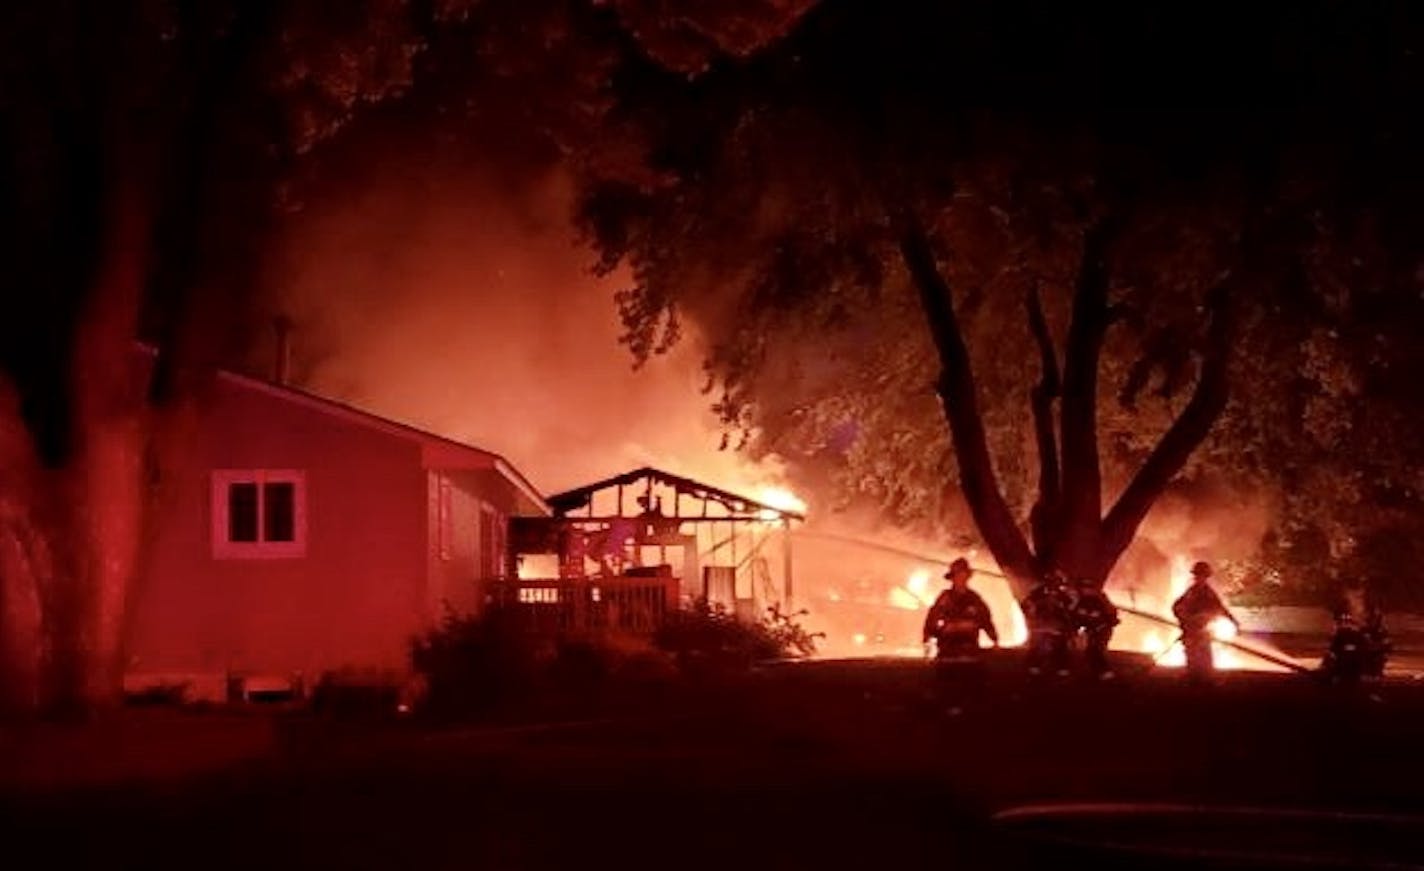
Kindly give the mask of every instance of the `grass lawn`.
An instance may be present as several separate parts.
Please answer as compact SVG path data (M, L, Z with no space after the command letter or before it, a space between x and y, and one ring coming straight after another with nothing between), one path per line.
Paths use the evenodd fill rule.
M1368 692L1331 692L1298 678L1235 673L1210 692L1184 687L1172 672L1141 673L1111 685L1026 682L1012 653L992 660L986 689L971 699L941 697L923 662L847 661L774 666L741 679L663 692L496 724L450 725L333 721L296 713L135 711L87 726L0 732L0 827L13 855L44 856L43 867L564 868L879 867L932 862L944 868L1033 867L1058 856L1129 867L1197 867L1210 852L1216 867L1232 867L1223 850L1266 844L1241 866L1259 866L1262 855L1340 860L1338 867L1366 867L1372 859L1424 861L1394 816L1424 813L1424 755L1419 749L1424 687L1399 681ZM1102 802L1137 808L1161 803L1281 809L1314 814L1285 820L1259 815L1247 819L1101 817L995 822L995 815L1018 807ZM1102 846L1146 840L1171 849L1147 862L1141 853Z

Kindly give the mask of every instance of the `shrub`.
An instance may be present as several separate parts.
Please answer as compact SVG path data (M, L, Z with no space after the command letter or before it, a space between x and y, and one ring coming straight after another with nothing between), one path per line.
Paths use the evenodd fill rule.
M825 638L825 632L809 632L799 623L798 618L810 615L808 610L802 609L791 614L783 613L776 604L767 609L768 615L763 621L769 634L782 651L782 657L807 657L815 654L817 640Z
M797 622L797 618L806 615L805 611L787 614L772 606L763 620L752 622L740 620L720 604L711 604L700 598L688 609L674 612L655 635L654 642L657 647L673 655L684 670L747 668L755 662L811 655L815 652L815 642L823 633L809 633Z
M366 669L339 669L323 673L311 692L312 709L317 713L348 717L389 717L397 714L406 682L401 675L385 671Z
M124 692L124 703L134 706L180 705L186 702L192 685L184 680L177 682L163 682Z
M693 608L674 612L652 639L607 633L550 635L531 631L517 609L493 608L475 617L448 612L438 627L416 638L411 645L412 665L419 678L424 713L439 718L460 718L490 714L513 707L541 710L575 708L613 699L647 698L647 688L663 688L676 674L749 668L754 662L813 654L819 633L808 633L796 620L806 613L786 614L772 607L764 619L753 623L736 619L723 608L699 601Z
M483 715L514 706L544 710L591 705L609 694L610 689L634 689L664 682L675 673L668 656L644 639L609 633L553 635L532 631L516 609L495 608L476 616L447 614L440 626L413 641L411 662L421 681L422 710L435 717L463 717Z
M519 625L513 613L502 609L494 609L477 616L447 613L438 627L416 638L412 645L411 657L413 669L424 679L427 710L438 715L463 715L493 709L526 692L539 671L540 661L552 658L537 639Z

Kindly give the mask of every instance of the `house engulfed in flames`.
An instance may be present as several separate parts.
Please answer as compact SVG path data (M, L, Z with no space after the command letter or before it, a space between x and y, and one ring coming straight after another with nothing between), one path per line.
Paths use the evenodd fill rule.
M654 630L667 612L700 598L747 619L755 618L771 606L789 608L794 596L791 526L804 520L803 507L790 493L766 487L756 499L650 467L645 467L548 497L553 517L518 517L511 523L511 550L518 566L517 575L491 586L490 601L522 611L535 626L553 631L604 630L643 634Z

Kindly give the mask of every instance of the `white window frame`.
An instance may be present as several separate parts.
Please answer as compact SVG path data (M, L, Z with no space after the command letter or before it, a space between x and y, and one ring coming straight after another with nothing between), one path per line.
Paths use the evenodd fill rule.
M454 544L454 487L448 476L437 474L437 548L438 556L441 561L449 561L453 558Z
M218 469L211 473L211 528L212 554L215 559L290 559L305 557L307 544L307 517L306 480L304 471L288 469ZM293 541L265 541L260 538L265 532L265 501L264 484L289 483L293 485ZM260 540L252 542L229 541L229 487L234 484L257 484L257 534Z
M497 578L504 576L506 568L505 563L507 540L506 516L487 502L479 501L478 530L479 542L478 569L482 577Z

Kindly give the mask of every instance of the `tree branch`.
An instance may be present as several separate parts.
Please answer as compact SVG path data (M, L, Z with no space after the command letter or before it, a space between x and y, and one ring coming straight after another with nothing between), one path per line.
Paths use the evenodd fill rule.
M1009 575L1016 594L1025 594L1034 574L1034 563L1029 546L1000 490L993 466L979 409L969 355L953 309L950 288L938 268L925 230L918 217L901 208L892 215L901 254L918 292L922 308L938 353L942 369L937 387L954 444L963 492L981 535L1000 567Z
M1072 317L1066 344L1061 414L1062 434L1062 516L1060 535L1074 540L1059 542L1078 552L1092 552L1095 543L1085 540L1096 532L1102 510L1101 477L1097 440L1096 411L1099 356L1110 320L1107 302L1108 274L1107 251L1120 226L1120 221L1111 216L1096 220L1086 231L1075 289Z
M1206 347L1203 354L1201 372L1191 398L1118 499L1103 522L1100 558L1105 566L1113 565L1132 540L1138 527L1159 495L1181 470L1192 453L1203 441L1225 408L1229 394L1229 369L1232 319L1232 301L1228 286L1224 281L1208 294L1207 306L1209 321Z
M1036 282L1026 294L1026 307L1030 330L1039 349L1041 361L1041 378L1030 394L1039 464L1038 497L1030 513L1030 526L1036 555L1041 563L1051 562L1059 518L1061 486L1057 438L1053 414L1053 402L1061 395L1061 384L1056 352L1043 312Z

